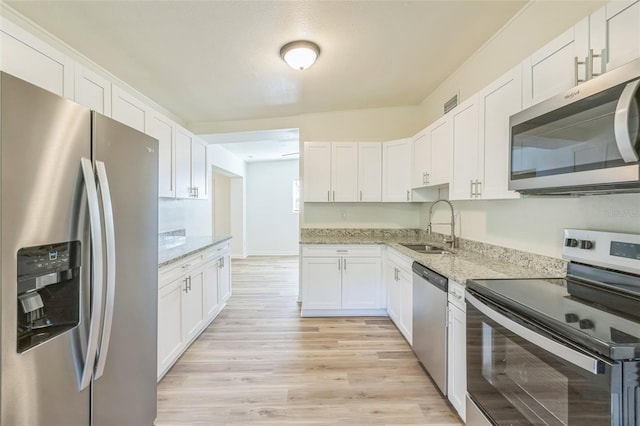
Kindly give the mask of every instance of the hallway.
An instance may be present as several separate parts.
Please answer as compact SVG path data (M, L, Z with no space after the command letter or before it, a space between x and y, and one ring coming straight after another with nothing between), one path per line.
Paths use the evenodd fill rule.
M232 261L233 294L224 310L159 383L157 426L184 425L455 425L461 424L422 370L409 346L388 318L300 318L296 301L298 285L298 257L255 257Z

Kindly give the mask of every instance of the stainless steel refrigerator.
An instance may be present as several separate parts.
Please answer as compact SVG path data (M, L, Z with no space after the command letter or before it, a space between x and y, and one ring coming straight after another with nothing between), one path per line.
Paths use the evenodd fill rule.
M5 73L0 76L0 204L1 252L0 375L0 426L129 426L152 425L156 418L157 274L158 142L147 135Z

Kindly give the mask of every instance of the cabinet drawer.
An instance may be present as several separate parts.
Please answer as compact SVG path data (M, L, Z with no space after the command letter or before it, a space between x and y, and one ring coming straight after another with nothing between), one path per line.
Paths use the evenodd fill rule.
M381 245L304 245L302 249L302 256L307 257L381 257Z
M169 265L159 268L159 288L161 288L168 284L172 281L185 274L192 269L202 264L204 257L204 252L200 252L187 257Z
M223 242L212 247L208 249L204 252L204 261L207 262L215 259L225 254L229 251L229 242Z

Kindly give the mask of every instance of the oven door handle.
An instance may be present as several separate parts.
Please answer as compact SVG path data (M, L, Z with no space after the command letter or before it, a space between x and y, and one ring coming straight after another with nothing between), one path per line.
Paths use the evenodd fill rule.
M535 332L523 326L492 309L467 292L466 297L467 301L483 314L515 334L546 351L551 353L574 365L583 369L593 374L600 374L604 372L604 364L602 361L572 349L564 345Z

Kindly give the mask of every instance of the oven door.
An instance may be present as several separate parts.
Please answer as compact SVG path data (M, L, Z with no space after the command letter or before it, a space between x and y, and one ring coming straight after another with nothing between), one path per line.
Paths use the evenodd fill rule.
M530 322L511 312L498 307L480 296L467 292L467 382L469 398L480 408L490 421L497 425L573 425L577 426L598 425L621 425L620 365L583 351L540 329Z

